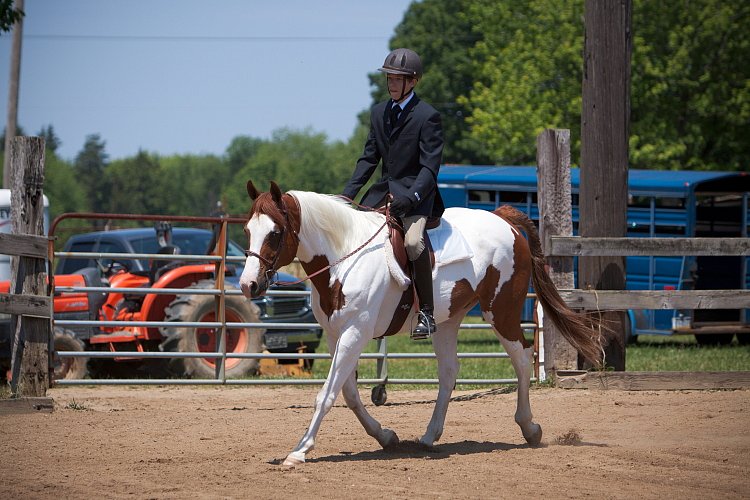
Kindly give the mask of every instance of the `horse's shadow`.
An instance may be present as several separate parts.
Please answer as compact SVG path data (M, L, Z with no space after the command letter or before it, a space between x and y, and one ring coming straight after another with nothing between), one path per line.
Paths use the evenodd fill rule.
M427 447L415 441L402 441L396 445L390 446L386 449L359 452L355 453L345 451L332 455L306 459L309 463L364 461L415 459L444 459L456 455L468 455L480 453L489 453L495 451L504 451L531 447L527 444L513 444L497 442L480 442L467 440L454 443L448 443ZM275 460L270 463L279 464L284 460Z
M538 445L534 446L525 443L521 444L514 444L499 442L480 442L468 440L452 443L448 443L427 447L415 440L402 441L398 444L384 449L365 451L355 453L346 451L342 451L335 455L307 459L307 463L337 463L357 461L374 461L416 459L443 459L458 455L467 455L531 448L545 448L551 445L544 442ZM584 446L607 447L606 444L586 442L581 441L570 445L575 446ZM283 462L282 458L269 461L270 464L279 465ZM559 444L554 442L553 447Z

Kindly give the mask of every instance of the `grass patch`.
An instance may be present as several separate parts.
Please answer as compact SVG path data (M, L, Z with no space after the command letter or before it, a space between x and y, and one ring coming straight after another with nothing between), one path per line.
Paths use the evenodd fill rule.
M736 341L726 346L699 346L693 336L652 336L641 335L637 343L628 345L626 349L626 370L631 371L741 371L750 369L750 345L739 345ZM458 377L466 379L482 379L515 378L516 376L509 359L461 359ZM417 360L388 360L388 374L390 378L413 378L424 379L437 378L437 361L433 359ZM458 335L458 352L505 352L491 330L465 330ZM402 334L387 338L388 352L433 353L431 340L411 341L408 335ZM359 379L376 378L376 360L361 360L358 369ZM326 378L330 367L330 360L316 360L313 369L313 378ZM389 390L396 388L414 388L437 387L434 385L389 385ZM377 352L377 343L371 340L364 352ZM487 385L462 385L459 389L487 388ZM324 341L316 352L329 352ZM482 323L481 318L467 318L465 322ZM528 334L527 338L531 343L532 337Z
M631 371L741 371L750 369L750 345L740 345L735 341L731 344L723 346L702 346L698 344L693 336L685 335L670 336L642 335L635 344L628 345L626 351L626 370Z
M65 408L72 410L79 411L85 411L89 409L89 408L82 403L80 403L76 402L74 398L73 400L66 405Z
M484 379L515 378L515 374L509 359L477 359L465 358L460 360L459 378L470 379ZM388 378L403 378L434 379L438 377L436 359L388 359ZM464 330L459 334L458 345L458 353L505 352L492 330L481 330ZM388 353L433 353L432 340L412 341L406 333L387 338ZM377 360L359 360L358 375L360 379L377 378ZM330 368L330 360L316 360L313 369L313 378L325 378ZM370 341L364 351L370 353L378 352L377 341ZM436 385L400 385L388 387L411 388L436 388ZM489 387L485 385L464 385L458 387L462 389ZM465 323L480 323L484 321L480 318L466 318ZM324 341L316 352L328 353L327 345Z

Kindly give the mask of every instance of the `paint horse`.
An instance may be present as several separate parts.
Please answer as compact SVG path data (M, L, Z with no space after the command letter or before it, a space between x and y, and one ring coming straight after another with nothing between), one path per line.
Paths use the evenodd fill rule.
M384 427L368 413L359 396L355 372L359 357L368 342L383 335L389 327L408 281L397 280L392 268L388 231L383 230L385 214L358 210L336 196L300 191L283 192L272 182L270 192L259 192L249 180L246 188L253 203L245 229L249 241L248 257L239 283L245 297L254 298L265 293L276 270L298 258L308 275L312 275L312 306L316 318L325 330L332 361L328 378L317 396L311 424L283 464L292 466L301 464L313 448L320 425L341 391L347 404L370 435L384 448L399 442L396 432ZM429 447L441 437L448 405L458 372L457 335L462 319L478 302L484 319L490 324L510 358L518 379L516 421L529 445L538 445L542 436L541 426L533 421L529 401L533 349L525 339L520 326L522 310L531 278L545 314L560 330L563 336L589 360L596 364L601 349L594 331L583 316L566 307L546 272L537 231L527 216L507 205L492 212L462 208L448 208L442 218L459 231L471 249L472 258L436 267L433 280L437 329L431 340L438 360L439 390L433 414L420 443ZM417 311L413 310L399 331L407 332Z

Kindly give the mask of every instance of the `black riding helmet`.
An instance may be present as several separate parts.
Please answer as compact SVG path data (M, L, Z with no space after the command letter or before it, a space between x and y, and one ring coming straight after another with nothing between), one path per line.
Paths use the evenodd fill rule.
M384 62L382 67L377 70L387 74L402 75L416 79L420 79L423 72L422 63L418 54L411 49L403 48L398 48L389 53ZM404 98L406 85L406 80L402 83L401 97L396 100L399 102Z
M423 71L422 63L418 54L412 50L405 48L398 48L389 53L384 62L382 67L377 70L389 74L396 74L410 76L417 79L421 78Z

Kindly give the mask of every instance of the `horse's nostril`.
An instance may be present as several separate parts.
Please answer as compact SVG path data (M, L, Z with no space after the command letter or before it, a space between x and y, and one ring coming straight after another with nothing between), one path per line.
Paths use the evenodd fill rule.
M252 281L250 285L250 290L252 295L256 295L258 292L259 288L257 282Z

